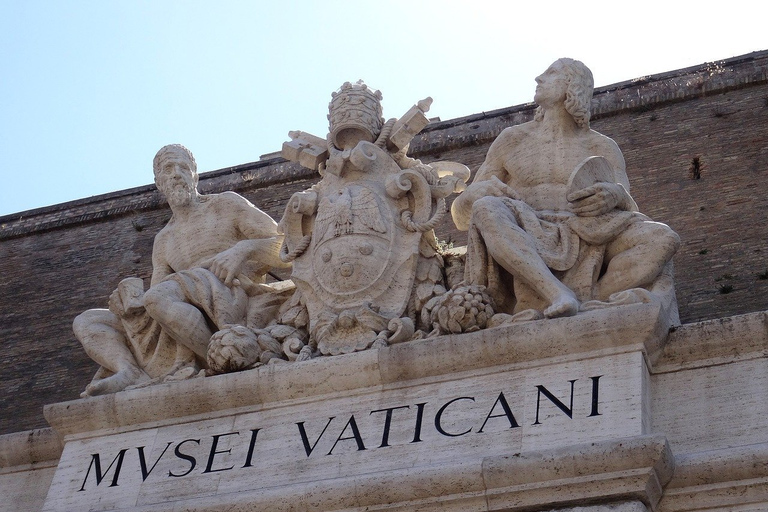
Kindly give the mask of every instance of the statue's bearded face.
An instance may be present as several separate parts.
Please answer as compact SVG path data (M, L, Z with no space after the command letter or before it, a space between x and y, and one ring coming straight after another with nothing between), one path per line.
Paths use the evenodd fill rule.
M167 154L161 161L158 169L155 170L155 181L158 188L166 198L171 206L183 206L189 204L193 197L196 185L196 175L193 169L192 163L186 155L176 152Z

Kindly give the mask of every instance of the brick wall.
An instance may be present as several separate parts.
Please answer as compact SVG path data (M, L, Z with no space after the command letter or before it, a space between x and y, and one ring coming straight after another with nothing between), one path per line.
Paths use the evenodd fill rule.
M764 192L768 181L768 51L599 88L595 95L593 128L615 139L624 152L633 194L642 211L655 220L670 224L680 235L684 243L675 260L681 319L688 322L768 309L768 271L768 231L764 219L768 213L768 195ZM71 323L76 314L93 307L103 307L116 284L127 276L150 276L152 239L171 214L153 185L0 217L0 342L3 348L0 370L0 434L45 426L42 405L77 398L96 369L72 334ZM505 127L530 120L534 110L530 104L433 124L412 144L412 154L428 162L439 159L460 161L476 171L494 137ZM278 220L290 195L311 185L317 178L313 173L277 158L202 174L200 184L202 193L237 190ZM446 220L438 229L438 236L463 246L467 237Z

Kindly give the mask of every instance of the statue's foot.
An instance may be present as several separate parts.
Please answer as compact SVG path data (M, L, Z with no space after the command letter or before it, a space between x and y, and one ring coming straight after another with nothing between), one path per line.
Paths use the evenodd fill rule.
M654 299L654 295L650 291L640 288L631 289L611 294L606 301L592 300L584 302L580 307L580 311L590 311L608 308L617 306L644 303L651 303L659 299Z
M564 317L576 315L579 310L579 301L571 295L566 295L564 294L543 311L546 318L551 318Z
M162 382L171 382L191 379L196 377L201 376L201 369L195 364L188 365L182 366L165 376L162 380Z
M140 384L151 379L144 371L137 367L125 368L110 376L90 383L85 390L80 396L84 398L87 397L115 393L124 390L130 386Z
M488 328L510 325L516 323L540 320L545 318L541 311L534 309L527 309L511 315L504 313L497 313L492 316L487 325Z

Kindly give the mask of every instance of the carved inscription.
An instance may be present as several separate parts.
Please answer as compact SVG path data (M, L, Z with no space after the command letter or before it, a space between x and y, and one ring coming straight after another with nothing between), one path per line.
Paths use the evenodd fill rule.
M396 445L407 445L424 442L428 428L445 438L458 438L520 428L523 415L518 412L524 404L512 403L501 389L498 393L484 392L479 396L463 395L435 403L423 402L393 406L341 416L332 415L326 419L298 420L292 425L283 425L300 443L287 443L285 448L300 447L295 455L300 458L318 458L353 452L373 451ZM119 487L122 474L140 471L142 483L150 478L181 478L194 473L202 475L250 468L259 466L259 435L265 428L255 427L249 429L218 433L205 437L197 437L168 441L157 456L150 456L148 446L121 447L110 453L92 453L88 459L82 461L83 475L77 492L85 492L100 487ZM555 415L571 419L601 416L599 394L602 374L584 379L568 379L567 394L559 396L542 385L536 385L525 398L535 403L535 421L530 422L531 427L541 426ZM574 403L575 389L581 387L590 391L582 394L584 403ZM163 473L154 471L161 459L166 463ZM392 436L396 426L399 433L407 432L407 436ZM375 428L361 429L362 422L369 426L372 421Z

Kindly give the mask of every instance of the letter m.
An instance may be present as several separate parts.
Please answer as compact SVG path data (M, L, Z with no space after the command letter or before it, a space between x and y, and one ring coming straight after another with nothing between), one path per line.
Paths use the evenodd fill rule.
M97 487L100 484L106 474L112 467L116 463L114 475L112 482L109 487L118 486L118 480L121 468L127 448L126 449L122 449L109 465L103 474L101 470L101 463L99 454L93 454L84 480L82 485L78 492L80 491L84 491L85 486L92 467L94 469Z

